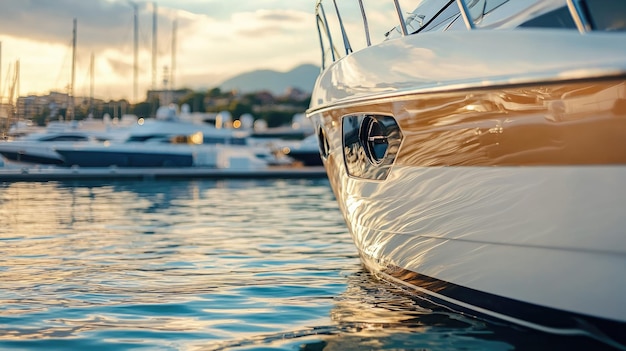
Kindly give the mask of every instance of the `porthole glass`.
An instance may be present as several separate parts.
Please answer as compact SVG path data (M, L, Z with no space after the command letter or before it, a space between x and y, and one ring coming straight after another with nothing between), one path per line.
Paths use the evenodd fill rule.
M329 143L325 133L322 127L321 126L318 130L317 134L318 138L318 145L321 157L325 159L328 157L330 146L329 148Z
M402 139L402 134L396 121L392 116L369 114L346 115L342 119L343 145L343 155L347 173L353 177L374 180L384 180L389 173L391 168L395 161Z
M366 116L361 125L361 129L360 138L366 154L369 160L374 164L380 164L384 158L387 152L389 144L388 139L383 130L383 128L376 118L370 116Z

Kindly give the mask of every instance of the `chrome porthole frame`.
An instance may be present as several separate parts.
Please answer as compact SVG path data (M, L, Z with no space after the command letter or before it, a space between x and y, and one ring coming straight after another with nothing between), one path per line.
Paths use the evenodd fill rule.
M374 180L382 180L386 179L396 159L402 139L402 135L399 125L393 116L374 114L360 114L356 115L349 115L342 117L342 145L345 167L349 176L358 178Z
M318 144L320 155L325 161L328 157L330 151L330 147L327 135L323 128L320 126L317 131Z

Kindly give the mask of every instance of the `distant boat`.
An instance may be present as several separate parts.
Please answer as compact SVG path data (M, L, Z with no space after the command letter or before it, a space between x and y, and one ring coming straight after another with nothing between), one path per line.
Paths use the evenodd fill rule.
M466 314L498 320L556 334L591 337L619 349L626 349L626 118L626 2L581 0L422 0L406 19L398 1L392 1L399 20L381 43L372 43L363 1L357 13L342 13L333 1L317 2L317 20L324 64L315 85L308 114L318 135L321 154L331 184L363 264L379 277L408 288L423 297ZM361 26L347 26L341 19L362 16Z
M285 143L279 148L284 154L305 166L321 166L323 165L318 145L318 137L316 134L312 134L300 141L296 142Z
M235 167L251 169L267 168L268 164L264 159L258 157L253 150L245 146L216 144L204 145L143 142L130 142L128 143L83 143L59 147L55 150L63 157L63 165L75 167L112 167L145 168L149 167L158 168L204 167L219 168L231 168Z
M31 121L27 120L20 120L11 124L6 133L6 137L9 139L23 137L30 134L35 133L41 132L45 131L45 127L38 126Z
M0 153L8 160L22 163L54 165L67 167L230 167L232 162L238 162L254 168L273 164L278 161L270 149L259 146L251 146L247 144L250 131L230 128L218 128L214 125L182 118L172 106L159 111L155 119L137 119L132 125L104 131L95 131L79 129L61 130L53 128L42 134L34 134L28 137L6 142L0 142Z
M23 136L17 137L4 141L0 141L0 155L10 161L28 164L57 165L64 165L64 158L56 151L57 147L76 143L95 142L101 142L124 138L123 127L113 127L100 121L86 121L82 122L77 121L65 122L52 122L45 128L41 127L28 129L29 133L24 133ZM22 131L27 131L23 128L18 129Z

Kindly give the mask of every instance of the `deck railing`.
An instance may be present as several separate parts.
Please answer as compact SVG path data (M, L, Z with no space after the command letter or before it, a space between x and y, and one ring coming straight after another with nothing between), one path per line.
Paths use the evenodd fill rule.
M344 56L352 53L354 49L347 31L338 2L346 3L348 1L334 0L317 0L315 8L316 20L322 54L322 68ZM591 5L613 7L619 12L626 11L621 0L563 0L562 4L567 7L579 33L584 33L594 30L611 30L608 28L595 28L593 21L593 13ZM483 11L490 0L451 0L443 7L454 6L455 2L460 16L468 30L474 30L484 15ZM413 33L408 31L409 23L420 19L419 14L413 13L405 17L398 0L392 0L398 20L398 25L386 34L393 32L397 35L405 36ZM366 46L372 46L372 34L363 0L352 0L352 4L357 1L360 12ZM334 22L332 28L323 4L332 1ZM343 44L344 54L340 53L333 38L340 36ZM340 32L333 35L332 30ZM556 0L548 1L554 4ZM419 27L412 30L419 31ZM524 2L528 0L519 0ZM504 1L496 1L499 3Z

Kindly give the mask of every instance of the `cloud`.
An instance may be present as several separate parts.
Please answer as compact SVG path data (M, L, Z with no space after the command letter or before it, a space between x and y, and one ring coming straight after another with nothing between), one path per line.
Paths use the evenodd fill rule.
M118 59L114 57L108 57L104 59L106 63L110 68L112 74L122 76L130 76L133 72L134 65L132 62L128 62Z
M123 32L123 28L132 18L132 10L121 2L97 1L84 1L62 0L49 1L45 0L30 0L22 1L0 0L0 6L3 10L0 14L0 32L14 37L53 43L68 43L72 37L72 20L77 17L79 28L79 35L89 39L84 43L89 46L94 44L101 45L110 45L116 42L116 37L120 37Z
M290 34L297 35L299 30L303 28L302 24L308 22L310 29L314 30L312 17L310 15L300 12L288 10L259 10L254 12L237 13L233 17L233 23L240 23L237 27L236 34L247 38L254 38L269 37L277 35L282 35L286 36Z
M176 58L176 87L212 87L237 74L257 69L270 69L286 71L302 63L317 63L319 55L312 5L307 1L277 0L239 0L235 2L220 0L158 0L157 4L158 16L156 84L158 88L162 87L165 66L172 68L172 55ZM0 0L0 39L3 45L4 76L7 63L17 59L21 60L21 86L23 91L32 92L64 89L68 81L71 58L72 22L75 17L78 21L76 84L88 82L90 55L95 55L96 97L109 98L131 97L133 81L133 7L124 0ZM137 1L139 13L139 89L143 97L152 84L152 28L153 2ZM172 54L173 21L177 22L176 49ZM83 91L82 87L75 87L75 91Z

